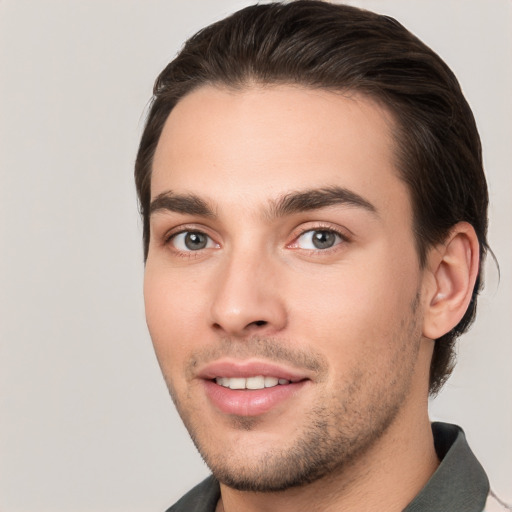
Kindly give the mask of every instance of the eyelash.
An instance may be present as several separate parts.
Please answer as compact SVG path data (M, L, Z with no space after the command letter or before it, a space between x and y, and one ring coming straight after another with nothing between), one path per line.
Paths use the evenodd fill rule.
M303 228L295 235L292 243L287 246L290 247L298 244L299 239L307 233L322 232L332 233L338 237L340 240L331 247L320 249L321 248L313 249L303 249L299 247L294 247L298 250L303 250L308 252L308 254L327 254L339 250L341 245L350 242L350 237L345 233L338 229L337 229L330 225L316 225Z
M303 228L295 234L292 242L286 245L287 248L293 248L299 250L305 251L309 254L326 254L338 250L340 245L350 242L350 237L345 233L340 230L336 229L329 225L316 225ZM331 247L320 249L305 249L297 247L298 241L301 237L308 233L313 233L315 232L323 232L332 233L340 239ZM203 229L199 229L195 227L182 226L178 231L174 231L164 237L164 245L171 245L173 241L180 235L189 234L199 234L208 237L208 243L212 242L219 248L219 244ZM204 249L209 249L213 247L207 247L195 250L180 250L174 246L173 250L177 256L187 258L197 257L202 253Z
M181 226L178 231L174 230L164 236L164 245L168 246L172 245L173 242L178 236L186 234L196 234L203 235L207 237L209 242L213 242L216 246L220 245L213 240L213 239L204 229L200 229L194 226ZM179 257L188 258L194 258L200 256L204 249L192 250L181 250L175 247L172 248L175 255Z

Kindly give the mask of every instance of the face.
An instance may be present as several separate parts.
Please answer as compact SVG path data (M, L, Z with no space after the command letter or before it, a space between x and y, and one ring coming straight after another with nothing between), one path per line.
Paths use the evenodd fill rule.
M242 490L268 491L287 489L342 470L378 445L395 424L407 425L419 400L427 397L428 365L422 358L422 272L419 266L412 231L412 213L407 190L394 167L391 115L367 98L289 86L247 88L239 92L203 86L180 101L167 120L155 154L152 181L151 237L145 275L145 298L147 321L157 357L173 400L200 453L221 482Z

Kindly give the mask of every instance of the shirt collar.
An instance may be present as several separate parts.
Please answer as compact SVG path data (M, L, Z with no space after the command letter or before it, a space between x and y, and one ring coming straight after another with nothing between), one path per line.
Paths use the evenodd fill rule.
M464 433L461 428L455 425L436 422L432 426L436 451L441 462L437 470L413 501L402 512L421 512L447 510L463 510L467 512L482 512L489 490L489 483L485 472L468 445Z

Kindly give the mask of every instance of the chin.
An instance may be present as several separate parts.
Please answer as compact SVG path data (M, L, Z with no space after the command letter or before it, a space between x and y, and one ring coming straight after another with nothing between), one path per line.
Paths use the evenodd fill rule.
M239 431L233 438L215 441L211 436L195 435L199 432L189 429L193 440L199 452L217 480L228 487L241 491L260 492L280 492L296 487L300 487L330 476L341 475L354 460L358 459L379 440L397 415L397 409L388 409L386 414L380 418L380 425L360 429L348 428L341 422L337 422L328 408L317 408L310 412L303 425L307 425L294 437L283 434L285 427L279 429L280 435L270 436L260 431L257 418L238 418L236 421Z

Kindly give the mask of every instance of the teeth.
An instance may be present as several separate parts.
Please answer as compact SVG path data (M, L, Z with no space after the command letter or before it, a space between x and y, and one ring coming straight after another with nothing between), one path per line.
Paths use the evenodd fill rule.
M236 377L232 378L226 377L217 377L215 380L218 385L235 390L245 389L256 390L273 387L280 385L285 385L290 383L290 381L286 379L279 379L275 377L254 376L252 377L244 378Z
M255 377L251 377L246 379L246 388L249 389L263 389L265 386L264 377L262 376L257 376Z
M273 387L277 385L278 383L278 379L274 377L265 377L264 382L265 387Z
M226 380L230 381L229 382L229 385L228 383L230 389L245 389L246 387L246 379L244 378L231 378Z

